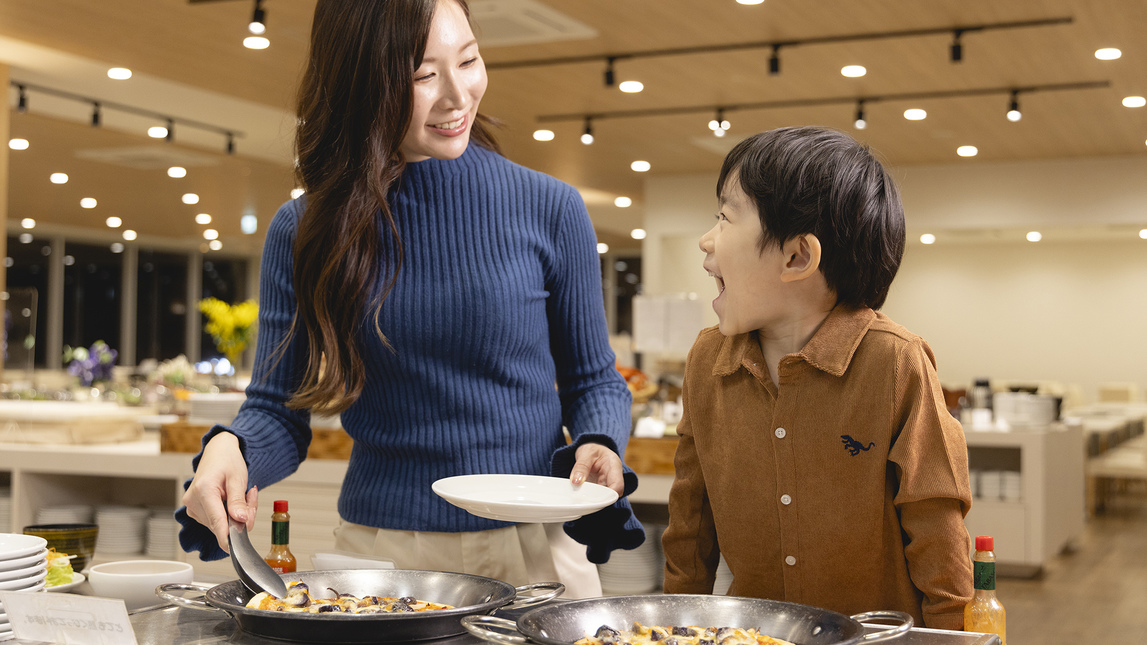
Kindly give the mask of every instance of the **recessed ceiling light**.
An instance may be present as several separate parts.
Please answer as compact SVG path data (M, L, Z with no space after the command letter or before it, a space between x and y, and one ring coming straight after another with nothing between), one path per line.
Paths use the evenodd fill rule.
M1095 51L1095 58L1102 60L1114 60L1121 57L1121 50L1114 48L1102 48Z
M13 150L25 150L29 148L29 144L28 140L20 138L13 138L9 140L9 148Z
M632 199L626 196L620 196L614 199L615 206L622 208L626 208L632 206Z
M860 65L846 65L841 70L841 74L846 77L856 78L865 76L867 71L865 67Z
M112 79L117 80L126 80L131 78L132 74L130 69L119 67L112 67L107 72L107 76Z
M765 0L737 0L738 3L744 5L757 5L762 4Z
M208 243L208 247L212 250L221 250L223 246L221 241L217 239L212 240Z
M122 234L124 239L128 241L132 241L136 239L137 235L136 231L129 229L125 229Z
M920 239L921 243L928 245L935 243L936 239L935 234L926 233L921 235Z
M208 240L213 240L218 238L218 231L214 229L206 229L203 233L203 237Z
M66 184L69 178L67 174L63 173L52 173L49 178L51 183L56 184Z
M290 195L292 199L296 199L303 195L306 191L302 188L295 188L290 191Z
M199 196L194 193L187 193L182 195L181 199L184 204L192 205L199 203Z
M1122 101L1122 105L1129 108L1138 108L1147 105L1147 98L1140 96L1127 96Z
M603 242L599 242L597 245L597 250L599 254L606 254L609 250L609 245Z
M32 234L28 233L21 233L18 238L21 243L26 244L31 243L34 238Z
M124 245L119 242L115 242L110 245L110 251L116 254L122 253L124 249Z
M121 218L115 216L111 216L106 219L106 225L111 228L117 228L121 226L122 222Z
M978 155L978 148L975 146L967 145L957 147L957 154L962 157L972 157Z
M173 166L168 168L167 173L169 177L174 178L183 178L187 176L187 171L185 168L177 166Z
M533 138L538 141L551 141L556 137L553 131L545 129L540 129L533 132Z
M168 133L168 129L163 126L151 126L147 132L149 137L154 138L165 138Z
M1027 233L1026 238L1029 242L1039 242L1042 238L1042 234L1037 231L1032 231Z
M927 113L924 109L916 108L906 109L904 113L904 118L915 121L923 120L927 117Z
M646 172L650 170L651 166L650 162L642 160L638 160L631 163L631 169L636 172Z
M31 229L35 228L36 222L33 218L25 218L21 220L21 224L22 228L27 229Z
M634 228L630 234L632 239L639 240L644 240L647 236L647 230L640 228Z
M1139 237L1142 239L1147 239L1147 229L1141 229L1139 232Z
M266 37L260 36L251 36L244 38L243 43L244 47L255 50L261 50L269 47L269 41Z
M211 215L207 213L200 213L195 216L195 221L197 224L204 225L211 223L212 219Z
M245 234L254 234L257 230L257 217L252 214L242 215L240 222L241 231Z
M630 80L621 82L618 87L621 92L628 93L640 93L644 88L643 84L638 81Z
M94 209L97 205L97 200L93 198L88 197L86 198L82 198L80 202L81 207L88 209Z

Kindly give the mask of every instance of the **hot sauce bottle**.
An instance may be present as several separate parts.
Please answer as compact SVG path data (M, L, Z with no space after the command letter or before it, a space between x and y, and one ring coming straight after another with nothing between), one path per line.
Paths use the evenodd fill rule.
M1006 615L1004 607L996 597L994 543L993 538L989 536L978 536L975 540L975 553L973 557L974 587L974 597L965 607L964 622L964 631L980 632L998 635L1004 645L1006 645Z
M276 500L273 505L272 524L272 547L264 559L270 567L278 573L288 573L296 571L296 559L289 549L289 523L288 502L284 500Z

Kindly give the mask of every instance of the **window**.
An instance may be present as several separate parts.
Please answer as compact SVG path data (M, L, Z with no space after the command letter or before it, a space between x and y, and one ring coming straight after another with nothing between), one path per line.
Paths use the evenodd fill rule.
M113 252L107 245L88 245L69 241L65 243L64 280L63 343L73 347L88 347L97 340L103 340L115 349L120 344L122 266L121 255Z
M642 269L641 258L637 256L627 257L604 255L602 259L603 290L610 330L610 334L633 334L633 313L632 298L642 293Z
M13 236L7 237L7 255L5 262L7 269L7 286L12 297L7 304L13 320L5 320L6 332L12 336L8 340L13 344L5 357L5 363L17 368L27 367L26 354L16 347L24 345L24 341L16 337L15 330L18 326L18 318L24 318L26 323L35 318L35 330L22 326L25 332L32 332L32 349L26 351L33 353L34 366L59 368L58 360L49 364L40 340L46 337L48 279L50 256L52 252L50 241L43 239L36 239L26 233L26 243ZM23 315L28 308L28 316Z
M248 299L246 286L247 274L247 261L242 259L213 258L203 260L202 283L202 298L214 297L229 304L235 304ZM204 332L200 342L202 359L221 358L225 355L216 349L214 341L210 335Z
M186 330L188 322L187 299L188 257L187 253L167 253L149 249L140 249L138 256L136 328L136 362L150 358L161 361L173 358L185 352Z

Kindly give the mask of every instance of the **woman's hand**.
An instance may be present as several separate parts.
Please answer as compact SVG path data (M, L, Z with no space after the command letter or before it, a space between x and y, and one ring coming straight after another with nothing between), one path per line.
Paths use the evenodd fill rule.
M247 492L248 471L237 438L229 432L221 432L210 440L204 450L192 482L182 498L189 516L210 529L215 535L221 548L229 553L227 513L236 521L245 523L249 532L253 528L257 509L258 490L253 487Z
M595 443L586 443L577 448L575 455L576 463L572 469L570 479L575 486L585 482L596 483L610 488L617 492L619 496L624 494L624 487L622 462L618 454L601 444Z

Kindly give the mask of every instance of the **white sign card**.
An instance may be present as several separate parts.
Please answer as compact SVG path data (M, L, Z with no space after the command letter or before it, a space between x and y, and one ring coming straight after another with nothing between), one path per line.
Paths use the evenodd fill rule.
M23 640L44 641L69 645L137 645L125 604L122 600L61 593L0 592L0 600L6 612L15 637Z

